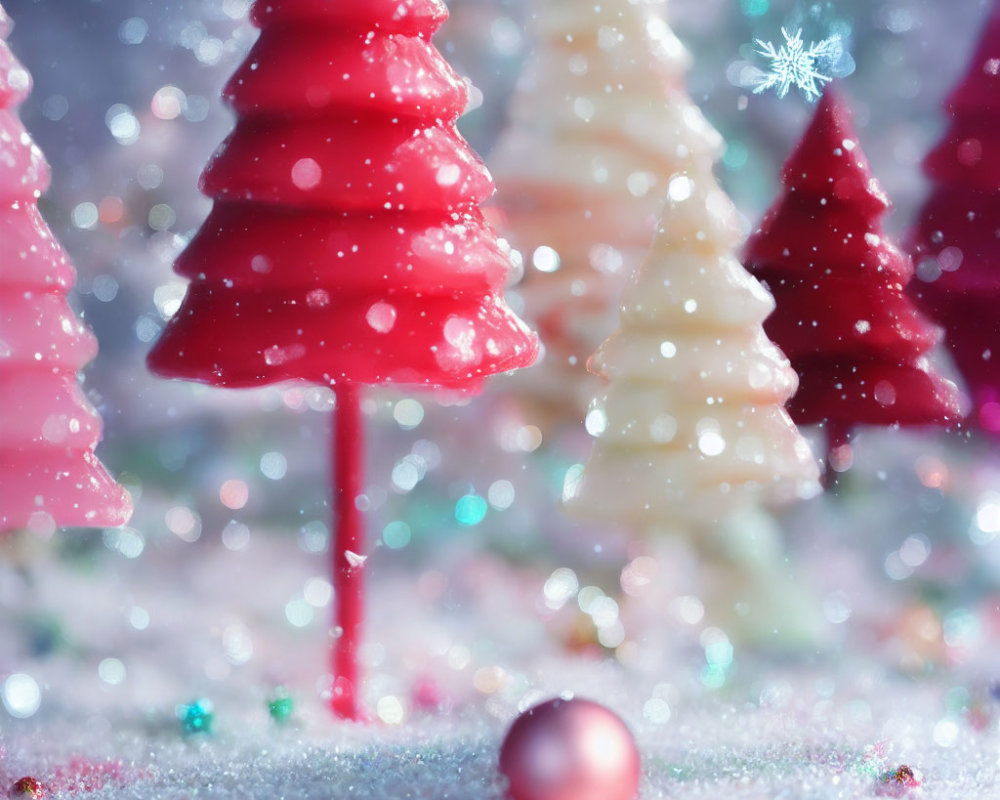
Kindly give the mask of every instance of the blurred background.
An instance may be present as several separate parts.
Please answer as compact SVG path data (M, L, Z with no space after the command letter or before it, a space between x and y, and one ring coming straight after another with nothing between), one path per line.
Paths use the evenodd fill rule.
M192 650L178 670L189 681L219 680L250 661L244 641L272 628L284 637L308 633L319 647L330 598L323 557L329 531L328 440L332 394L307 386L230 391L156 379L144 368L145 353L184 293L170 266L210 208L196 188L200 171L233 123L218 93L257 35L246 19L250 0L3 0L16 25L8 43L34 77L34 91L19 112L53 168L53 184L39 206L75 262L80 277L72 301L100 339L101 353L87 370L85 388L103 415L107 432L98 453L138 499L135 518L122 532L63 532L15 565L1 566L0 625L13 653L41 655L64 648L95 663L122 658L136 632L161 623L162 653ZM674 563L652 567L621 532L594 531L562 517L557 505L566 469L585 456L589 441L583 427L552 443L510 409L502 376L479 399L443 406L427 395L373 390L368 393L369 467L366 489L373 587L402 580L425 603L490 629L496 597L527 611L518 636L524 648L550 638L559 647L637 659L626 645L664 623L692 629L685 642L698 650L697 578L684 572L690 555L678 550ZM821 499L791 511L782 520L783 539L818 610L817 639L841 652L874 652L895 668L921 673L937 664L958 664L988 680L988 648L1000 631L993 598L1000 584L1000 475L987 445L953 433L871 432L858 438L856 465L835 501ZM841 81L871 166L897 208L886 227L899 234L910 225L927 188L918 163L945 128L940 102L964 69L988 7L984 0L844 0L810 3L781 0L670 0L666 18L694 57L688 91L729 143L717 175L742 212L755 222L777 193L779 169L809 118L811 107L795 89L784 99L751 95L745 84L749 66L763 67L753 39L781 42L781 28L802 29L806 42L841 35L856 68ZM506 105L531 42L526 23L533 4L524 0L452 0L450 19L434 40L449 61L482 91L482 101L459 124L472 146L486 159L505 121ZM47 570L76 577L51 594L21 592ZM486 635L469 633L467 659L485 665L495 663ZM600 614L576 599L584 585L615 602ZM295 670L275 639L264 670ZM68 586L81 587L80 609L65 609ZM268 554L253 567L242 558L252 552ZM382 595L375 608L398 614ZM438 655L461 662L450 645ZM625 603L641 607L628 623ZM246 603L262 616L250 624Z

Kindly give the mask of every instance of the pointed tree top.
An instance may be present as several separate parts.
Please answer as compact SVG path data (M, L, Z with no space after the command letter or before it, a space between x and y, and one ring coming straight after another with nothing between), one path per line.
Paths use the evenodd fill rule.
M384 2L336 2L260 0L253 9L263 30L249 54L227 83L224 95L238 115L313 115L336 108L360 111L455 121L468 103L468 86L428 42L441 17L437 3L394 2L389 10ZM304 16L315 7L316 18Z
M888 209L890 204L879 183L872 175L869 164L854 130L849 109L838 93L829 87L823 93L814 116L800 142L786 163L782 175L783 182L789 190L819 196L828 201L838 201L850 203L868 213L880 213Z
M29 135L17 116L16 108L30 93L32 86L31 76L15 57L4 40L0 37L0 146L3 150L3 156L0 160L0 200L36 200L49 186L49 168L40 150ZM10 21L0 6L0 35L11 28Z
M713 253L734 250L745 240L747 231L744 220L728 195L722 190L711 171L694 170L674 174L667 180L667 191L662 213L652 245L652 250L686 250Z
M691 55L663 18L662 9L665 4L662 0L610 0L582 3L577 0L551 0L540 4L532 19L533 31L561 55L584 52L598 59L604 59L624 69L651 68L659 76L677 77L683 75L692 65ZM567 63L563 62L560 67L567 70Z
M413 35L430 35L448 18L447 8L441 0L348 0L256 0L251 12L251 19L257 27L285 21L309 21L335 23L342 26L368 31L374 28L386 32Z
M12 29L12 22L0 5L0 109L11 108L21 103L30 93L32 84L30 74L13 55L4 40Z
M984 23L983 31L977 47L969 63L968 71L945 101L944 108L950 113L961 112L967 114L973 114L984 111L1000 111L1000 0L996 0Z

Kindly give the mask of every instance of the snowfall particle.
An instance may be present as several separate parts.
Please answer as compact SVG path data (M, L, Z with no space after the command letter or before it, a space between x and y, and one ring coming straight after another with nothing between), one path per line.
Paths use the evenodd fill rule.
M821 91L818 85L827 83L833 78L816 70L819 62L834 63L842 54L842 44L839 36L834 36L817 43L812 43L806 49L801 37L801 29L790 36L786 28L781 28L785 43L777 50L773 43L755 39L758 53L771 61L770 71L762 74L755 82L753 92L758 95L774 87L779 98L784 98L793 84L810 100L816 100L820 95Z

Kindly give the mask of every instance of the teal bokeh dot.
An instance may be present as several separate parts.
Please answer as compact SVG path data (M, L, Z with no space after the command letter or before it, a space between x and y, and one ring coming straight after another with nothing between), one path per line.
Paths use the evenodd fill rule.
M741 7L744 14L751 17L760 17L767 13L769 9L769 0L741 0Z
M749 156L748 148L742 142L735 140L730 140L727 145L723 160L725 167L730 170L739 170L746 166Z
M457 501L455 508L455 517L460 524L471 526L476 525L482 521L487 513L488 507L487 501L483 498L474 494L470 494L462 497Z
M411 539L411 530L408 524L402 521L397 520L387 524L383 530L382 535L382 539L386 546L392 549L400 549L406 547L409 543Z

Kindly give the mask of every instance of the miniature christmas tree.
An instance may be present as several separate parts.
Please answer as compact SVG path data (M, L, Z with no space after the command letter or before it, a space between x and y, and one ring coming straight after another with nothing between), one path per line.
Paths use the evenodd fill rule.
M851 124L847 107L829 87L820 101L814 119L783 169L784 194L777 199L746 246L746 265L774 294L777 309L765 324L765 330L790 359L799 377L799 388L788 407L797 424L826 423L829 450L835 459L851 428L857 424L890 425L948 424L960 418L957 388L934 371L926 356L939 338L940 331L923 317L903 291L913 274L911 260L884 236L880 220L890 203L872 174Z
M587 415L587 429L598 438L581 476L567 484L566 497L570 512L582 518L623 524L646 537L676 536L689 541L720 578L711 601L711 617L728 616L735 603L749 604L755 618L740 622L742 629L760 622L767 633L784 626L788 635L807 635L810 624L794 618L803 606L795 585L782 573L784 558L771 526L755 524L759 505L815 495L818 471L809 447L783 407L796 388L796 375L782 353L767 338L761 323L774 308L772 297L743 268L734 253L744 238L741 218L708 169L695 162L690 172L675 174L670 180L664 212L650 252L621 296L619 331L605 341L591 359L590 368L610 381ZM732 535L734 523L745 535Z
M795 373L782 353L766 337L762 324L775 305L761 285L743 269L733 252L744 240L738 212L707 170L674 175L661 222L649 253L622 295L619 330L602 344L590 361L590 368L608 380L607 389L596 398L587 417L587 428L598 440L570 502L583 515L626 521L642 528L716 522L738 506L757 504L762 499L788 500L814 491L817 469L810 450L783 407L796 388Z
M126 523L131 513L131 499L125 490L113 480L93 452L101 436L101 418L82 392L77 374L97 353L97 340L71 309L65 297L75 283L75 270L38 211L37 198L49 187L49 167L14 111L30 92L30 75L14 57L4 39L11 29L9 18L0 6L0 532L23 528L49 532L56 526L116 526Z
M319 0L261 0L252 7L252 20L263 32L224 92L238 116L236 127L205 170L202 190L216 201L210 216L178 261L175 271L193 281L182 304L148 358L154 372L234 388L296 379L333 386L337 396L335 444L337 531L332 553L340 637L335 648L333 708L350 719L358 716L356 651L360 626L364 543L355 498L364 491L358 384L388 383L475 388L484 376L532 363L538 343L501 299L510 259L477 208L494 190L489 174L454 126L467 101L467 87L428 40L448 12L439 0L372 0L340 4Z
M1000 210L1000 139L996 136L1000 120L1000 1L989 14L983 34L967 72L944 105L952 121L944 138L923 163L935 186L922 211L909 245L917 266L917 280L909 287L930 315L945 327L947 344L969 390L973 404L970 420L989 432L1000 433L1000 353L994 323L1000 298L1000 238L997 233Z
M545 369L533 374L525 391L565 409L585 408L585 359L615 327L616 304L622 287L647 250L654 233L668 176L697 158L709 164L721 153L723 141L684 92L684 76L691 60L658 11L661 3L624 0L585 4L570 0L536 4L534 23L535 46L510 108L510 121L489 161L497 180L503 233L524 252L526 274L521 286L527 318L538 327L545 350Z

